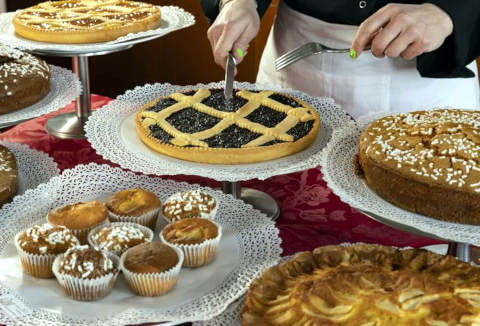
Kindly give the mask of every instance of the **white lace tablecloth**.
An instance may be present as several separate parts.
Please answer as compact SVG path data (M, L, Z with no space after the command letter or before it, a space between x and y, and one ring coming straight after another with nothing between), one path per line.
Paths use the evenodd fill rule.
M82 90L80 82L76 76L70 70L52 65L50 65L51 74L50 83L50 90L48 94L39 101L25 108L9 113L0 115L0 128L14 125L23 121L35 118L41 115L58 110L71 102L81 94Z
M143 144L136 133L134 124L135 116L141 107L156 98L173 93L205 87L210 88L224 88L223 81L218 83L202 84L187 86L179 86L168 84L149 84L130 90L91 115L85 126L86 136L94 149L106 159L118 164L122 167L130 170L147 174L164 175L172 175L183 174L207 177L220 181L235 181L250 180L256 178L263 180L272 176L301 171L316 167L320 164L323 150L336 129L354 123L351 119L332 99L313 97L298 91L284 89L271 85L257 85L244 82L234 84L234 88L251 90L268 89L292 95L308 103L319 112L321 123L320 130L315 142L308 148L296 154L286 157L261 163L229 165L196 163L173 158L153 151Z
M222 312L228 305L242 295L259 272L277 262L281 254L279 233L274 223L263 214L241 201L220 192L190 184L135 174L105 165L92 164L80 165L70 170L64 170L62 174L16 198L14 202L5 206L0 211L0 226L2 233L0 240L0 324L16 325L121 325L165 321L187 321L208 320ZM183 268L177 285L170 293L154 298L139 297L130 292L122 275L118 279L112 292L104 298L93 302L81 302L66 298L55 279L36 279L23 273L13 242L14 234L26 228L45 221L46 214L53 208L76 202L95 199L104 200L114 192L132 187L139 187L155 192L163 203L172 193L199 188L212 194L217 200L219 207L215 221L222 225L223 233L217 258L209 265L194 269ZM159 220L154 241L158 241L158 234L163 220Z
M78 44L60 44L40 42L26 39L16 35L12 23L12 19L16 12L12 12L0 14L0 42L4 42L13 47L26 50L36 50L56 52L68 52L91 53L105 51L110 51L121 48L128 44L135 44L163 36L174 31L188 27L195 23L195 19L193 15L179 7L173 6L160 6L162 23L158 28L142 32L129 34L112 41L100 43Z

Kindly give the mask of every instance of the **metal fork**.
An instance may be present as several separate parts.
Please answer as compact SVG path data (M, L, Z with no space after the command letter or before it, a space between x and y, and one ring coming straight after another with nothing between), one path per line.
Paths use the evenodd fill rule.
M275 64L276 72L286 67L295 62L304 58L315 54L324 53L346 53L350 52L350 49L333 49L319 43L311 42L298 47L286 53L279 57L275 60Z

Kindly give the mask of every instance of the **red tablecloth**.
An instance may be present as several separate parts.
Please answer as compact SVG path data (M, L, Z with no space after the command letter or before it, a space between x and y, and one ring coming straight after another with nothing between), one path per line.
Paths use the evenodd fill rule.
M320 169L316 168L301 172L273 177L264 181L252 180L242 183L243 185L265 191L276 199L281 208L281 216L277 223L283 243L284 255L289 255L302 250L309 250L322 245L361 241L365 242L399 246L411 246L416 247L438 243L438 241L420 237L405 233L383 225L359 213L343 202L328 188L323 180ZM0 140L12 141L27 144L31 147L47 153L54 158L61 170L67 169L79 164L85 164L90 162L114 164L101 158L91 147L87 140L62 140L45 133L44 126L49 117L60 112L74 111L74 103L56 112L18 125L0 134ZM218 187L219 183L213 180L199 177L179 175L171 178L212 187ZM111 99L104 97L92 95L92 107L96 109L108 103Z

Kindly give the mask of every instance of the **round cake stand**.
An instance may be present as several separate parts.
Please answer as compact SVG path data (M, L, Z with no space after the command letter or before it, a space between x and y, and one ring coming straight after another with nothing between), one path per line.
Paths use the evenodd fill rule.
M83 90L81 94L76 100L76 110L73 112L57 115L50 118L47 122L45 128L47 132L59 138L66 139L79 139L85 137L84 129L83 127L91 112L89 68L88 61L88 57L108 54L125 50L133 47L133 44L126 44L106 50L101 50L92 52L64 51L44 50L40 49L34 50L30 50L29 52L40 55L63 57L71 57L73 71L79 78Z
M241 199L248 204L259 210L269 217L270 219L275 220L280 216L280 208L273 197L264 192L255 189L243 187L242 188L238 182L233 182L223 181L221 187L223 192L231 195L235 198Z
M440 240L444 241L445 239L439 237L431 233L426 232L411 226L404 225L400 223L386 219L378 215L361 209L357 209L357 210L371 218L383 224L405 232L434 239ZM462 243L449 241L448 244L447 255L453 256L462 261L467 262L471 262L471 248L470 244L466 243Z

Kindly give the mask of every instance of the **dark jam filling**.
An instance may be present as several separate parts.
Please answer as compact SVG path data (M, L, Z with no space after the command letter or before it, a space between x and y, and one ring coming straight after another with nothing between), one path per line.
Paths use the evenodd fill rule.
M191 134L209 129L216 125L220 120L220 119L198 111L191 107L189 107L174 113L165 120L171 125L183 133L187 133Z
M291 135L294 137L294 141L296 141L301 138L308 134L308 132L312 129L314 122L314 120L310 120L305 122L300 122L296 125L287 131L287 134Z
M249 101L240 97L235 94L239 91L235 90L234 89L232 98L228 102L224 96L224 91L221 89L210 89L211 95L201 102L206 105L216 109L220 111L229 112L235 112Z
M287 114L282 112L277 111L264 106L261 106L255 110L245 117L248 120L253 122L258 123L269 128L272 128L279 124L281 121L287 117Z
M269 96L269 98L285 105L288 105L295 108L298 107L299 107L303 106L293 99L289 97L284 96L280 94L273 94Z
M169 98L165 98L161 99L153 106L145 110L148 111L159 112L166 108L178 103L176 100Z
M284 141L275 139L273 140L268 142L260 146L268 146L277 144L282 143L284 143Z
M247 129L233 125L223 130L221 133L220 133L212 137L202 140L205 142L212 148L239 148L262 135L261 134L255 133Z
M165 143L169 143L172 138L173 140L173 137L157 125L150 125L149 128L152 136L157 139Z

